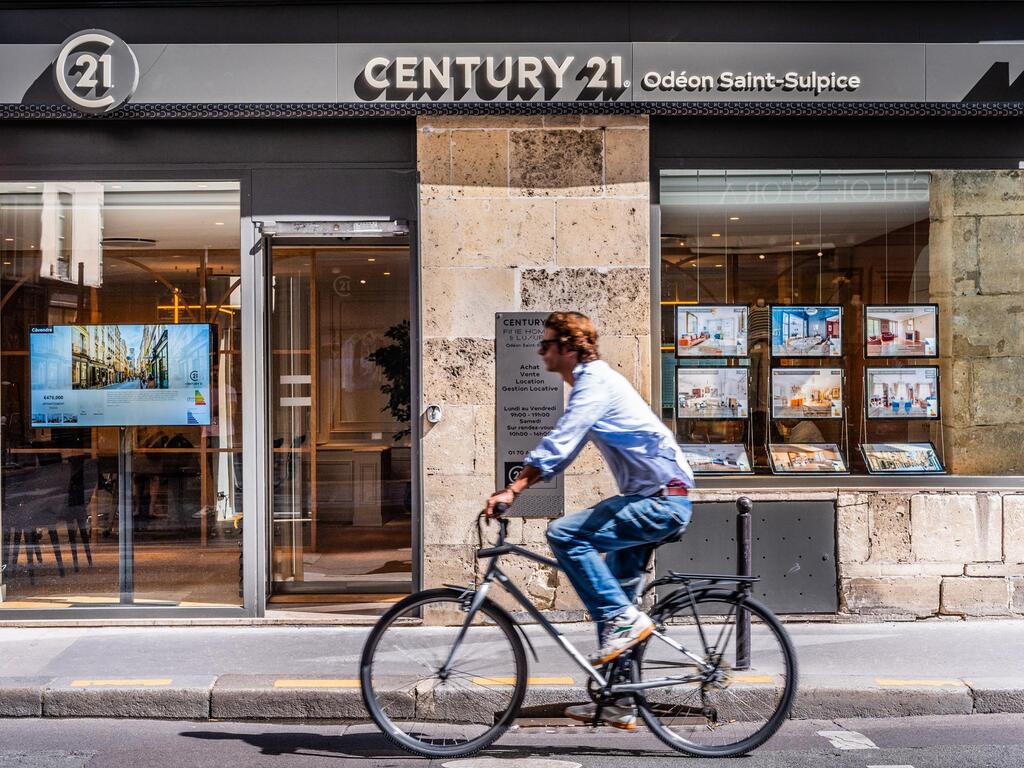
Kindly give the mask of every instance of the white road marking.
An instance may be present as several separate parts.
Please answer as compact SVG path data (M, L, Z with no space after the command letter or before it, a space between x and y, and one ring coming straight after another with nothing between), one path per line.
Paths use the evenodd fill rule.
M867 737L857 732L844 730L837 730L835 731L818 731L817 734L829 740L833 747L843 750L877 749L879 748Z
M582 768L580 763L568 761L539 758L526 758L504 759L489 757L475 757L450 761L442 763L443 768Z

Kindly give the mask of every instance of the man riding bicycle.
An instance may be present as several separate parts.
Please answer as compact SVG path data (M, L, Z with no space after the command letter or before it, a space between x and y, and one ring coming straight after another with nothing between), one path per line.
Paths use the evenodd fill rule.
M566 470L589 440L601 451L616 480L621 494L601 501L593 507L551 522L547 532L548 544L598 627L599 649L590 661L596 666L606 664L650 636L654 622L633 604L651 545L684 530L693 512L687 495L694 478L674 437L627 380L598 357L596 328L589 318L577 312L556 312L547 317L539 352L549 372L557 372L572 389L565 412L550 433L526 456L524 470L515 481L488 498L486 512L490 517L499 503L511 505L519 494L535 482ZM633 705L626 701L602 708L602 720L616 727L632 730L637 722ZM593 718L596 704L568 708L565 715L585 722Z

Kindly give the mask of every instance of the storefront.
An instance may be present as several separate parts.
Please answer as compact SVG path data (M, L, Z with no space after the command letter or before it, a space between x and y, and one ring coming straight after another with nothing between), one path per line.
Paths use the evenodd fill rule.
M729 565L730 504L741 491L755 498L768 598L794 614L1005 615L1024 613L1024 322L1024 185L1018 85L1024 45L985 42L1010 38L1002 5L932 9L927 29L905 21L918 4L833 4L817 9L754 3L735 19L724 4L545 4L543 25L525 21L539 7L517 3L283 7L203 5L159 9L135 2L74 12L0 10L0 168L2 435L0 618L260 616L270 607L358 602L371 611L418 586L472 580L476 510L514 465L507 416L536 405L515 401L502 323L557 309L583 310L599 323L602 354L647 395L701 470L692 541L665 553L665 562ZM515 534L541 547L547 514L581 509L615 488L590 447ZM556 617L582 617L573 589L557 574L526 566L524 587ZM480 29L498 29L508 42L480 42ZM523 420L522 435L545 425Z

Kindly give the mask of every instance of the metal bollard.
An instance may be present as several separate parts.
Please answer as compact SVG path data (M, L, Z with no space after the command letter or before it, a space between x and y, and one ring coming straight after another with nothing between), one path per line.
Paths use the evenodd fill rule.
M737 501L737 515L736 528L737 558L738 576L752 576L752 519L751 514L753 505L751 499L742 495ZM735 669L740 670L750 669L750 612L744 609L738 609L736 619L737 623L736 636Z

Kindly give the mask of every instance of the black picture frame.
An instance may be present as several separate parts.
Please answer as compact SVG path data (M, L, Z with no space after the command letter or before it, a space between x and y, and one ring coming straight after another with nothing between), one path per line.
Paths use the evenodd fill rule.
M773 474L782 475L804 475L813 474L818 475L822 474L831 475L850 475L849 463L837 443L770 443L768 447L769 466ZM837 456L842 465L842 469L806 469L802 470L786 469L780 469L775 456L775 449L788 446L823 449L829 449Z
M749 418L750 412L750 371L748 366L693 366L677 365L675 379L676 391L674 401L674 411L677 419L688 420L745 420ZM680 383L680 377L684 371L707 373L714 373L738 371L743 371L745 413L732 415L686 416L680 415L680 394L682 390Z
M746 447L743 443L681 443L680 446L695 476L749 475L754 473L753 465ZM697 469L690 461L690 454L702 449L712 452L716 447L737 449L741 451L747 468L735 468L722 464L722 469Z
M940 333L939 308L937 304L931 303L923 304L905 304L893 305L875 304L865 305L863 312L863 336L862 341L864 360L909 359L929 359L938 358L940 353ZM868 320L871 310L885 309L889 310L928 308L933 311L935 327L935 342L933 354L895 354L891 355L875 354L869 354Z
M673 338L673 352L677 360L705 360L740 358L748 357L750 352L749 329L750 308L743 304L681 304L674 307L673 320L674 333ZM745 342L745 352L735 354L716 354L684 355L680 354L679 340L680 334L680 313L695 310L713 310L715 309L742 309L746 316L746 327L744 332Z
M792 304L769 304L770 314L769 341L770 355L772 359L788 359L792 358L803 359L843 359L842 349L845 332L844 328L845 324L843 305ZM833 309L838 311L839 321L839 332L838 353L825 355L803 354L793 354L777 353L775 346L776 310L791 310L806 309L819 309L826 310Z
M938 365L927 365L923 366L865 366L863 383L865 419L872 421L901 421L924 420L935 421L941 418L942 407L940 370ZM935 392L936 406L934 415L918 415L905 410L905 415L872 415L869 389L871 377L875 372L884 373L890 373L902 371L924 371L931 370L935 372Z
M769 404L771 418L776 421L783 420L842 420L846 396L845 377L845 369L832 366L804 367L772 366L769 373ZM837 371L839 372L840 395L838 413L830 413L830 415L804 415L790 416L777 414L775 402L775 378L778 372L783 372L787 373Z
M860 443L859 448L869 475L897 476L918 475L948 474L948 471L942 461L938 456L935 446L931 441L925 442L903 443ZM883 446L904 446L927 447L931 452L940 468L936 469L874 469L867 448L871 446Z

